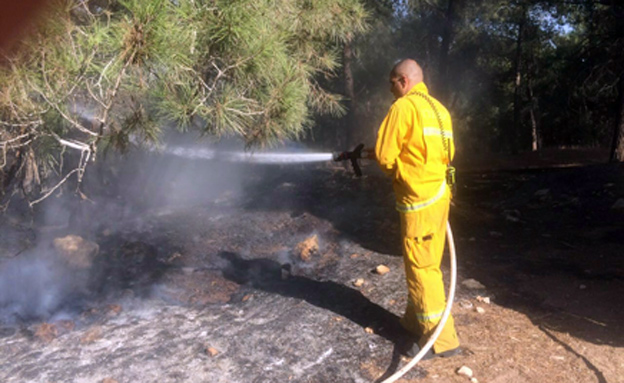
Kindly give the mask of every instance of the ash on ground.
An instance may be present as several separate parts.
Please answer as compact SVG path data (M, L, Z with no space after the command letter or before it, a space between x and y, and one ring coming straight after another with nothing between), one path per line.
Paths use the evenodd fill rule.
M375 174L357 180L341 169L311 168L262 173L256 168L245 193L225 193L207 202L143 211L141 217L101 228L85 240L98 246L97 255L72 260L43 280L32 280L33 290L18 300L0 294L4 315L0 327L0 381L5 382L374 382L390 375L405 363L396 346L406 335L397 321L405 306L406 294L397 220L390 183ZM610 235L623 227L619 224L604 225L603 263L593 263L591 272L579 273L586 260L585 246L596 245L595 238L565 237L565 230L547 221L586 214L582 203L562 204L558 212L538 214L548 201L534 193L574 171L593 178L597 172L571 169L544 173L506 173L484 176L480 172L467 175L452 212L460 265L459 281L474 279L482 284L477 290L460 284L453 310L464 353L453 358L421 362L401 382L465 382L455 371L467 365L479 382L617 382L623 375L621 309L608 304L622 289L622 270L617 268ZM5 287L28 277L24 266L48 270L60 266L50 258L4 252L0 272ZM56 293L50 304L29 304L54 285ZM624 190L618 181L607 189L615 197ZM55 238L67 238L68 232L49 237L49 251ZM389 273L374 272L379 264L389 267ZM524 241L539 231L539 242ZM503 188L511 193L506 196L494 195ZM594 195L570 196L581 201ZM475 197L491 197L491 205ZM565 267L555 267L567 255ZM76 264L85 266L74 272Z

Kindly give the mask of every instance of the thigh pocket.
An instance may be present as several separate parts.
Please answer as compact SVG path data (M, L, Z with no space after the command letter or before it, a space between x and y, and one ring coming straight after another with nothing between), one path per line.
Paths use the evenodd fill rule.
M407 252L407 256L410 262L417 268L427 268L436 265L437 260L433 250L434 234L431 233L421 237L405 237L404 239Z

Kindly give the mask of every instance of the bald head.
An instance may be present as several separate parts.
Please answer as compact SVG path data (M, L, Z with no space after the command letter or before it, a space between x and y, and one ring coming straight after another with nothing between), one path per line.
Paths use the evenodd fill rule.
M413 86L423 81L423 73L421 68L415 60L411 59L404 59L396 64L393 68L390 74L391 91L396 98L400 98L409 92Z
M423 81L423 73L421 68L415 60L411 59L404 59L395 65L392 70L391 75L395 77L404 76L408 78L414 85L418 83Z

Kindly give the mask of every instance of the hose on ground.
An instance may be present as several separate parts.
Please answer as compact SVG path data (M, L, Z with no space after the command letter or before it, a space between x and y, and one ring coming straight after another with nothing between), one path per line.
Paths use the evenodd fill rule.
M451 227L449 222L447 222L447 240L449 245L450 259L450 286L446 306L440 321L431 337L413 359L402 368L381 383L392 383L399 379L414 367L431 348L441 333L450 314L455 294L457 274L457 267L455 246Z

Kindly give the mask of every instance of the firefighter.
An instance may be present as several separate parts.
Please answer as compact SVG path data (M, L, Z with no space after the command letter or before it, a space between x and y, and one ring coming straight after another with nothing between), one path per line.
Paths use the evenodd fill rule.
M428 90L423 80L423 72L415 60L407 59L395 65L390 74L390 89L395 99L379 129L374 155L382 170L391 177L396 198L396 208L400 215L402 245L408 292L408 304L400 323L412 335L404 351L410 356L414 356L427 341L444 313L446 297L440 265L444 249L451 192L446 180L447 168L454 155L454 148L450 115L445 107L428 94ZM452 316L449 316L442 332L430 351L425 355L424 359L451 356L460 353L459 343Z

